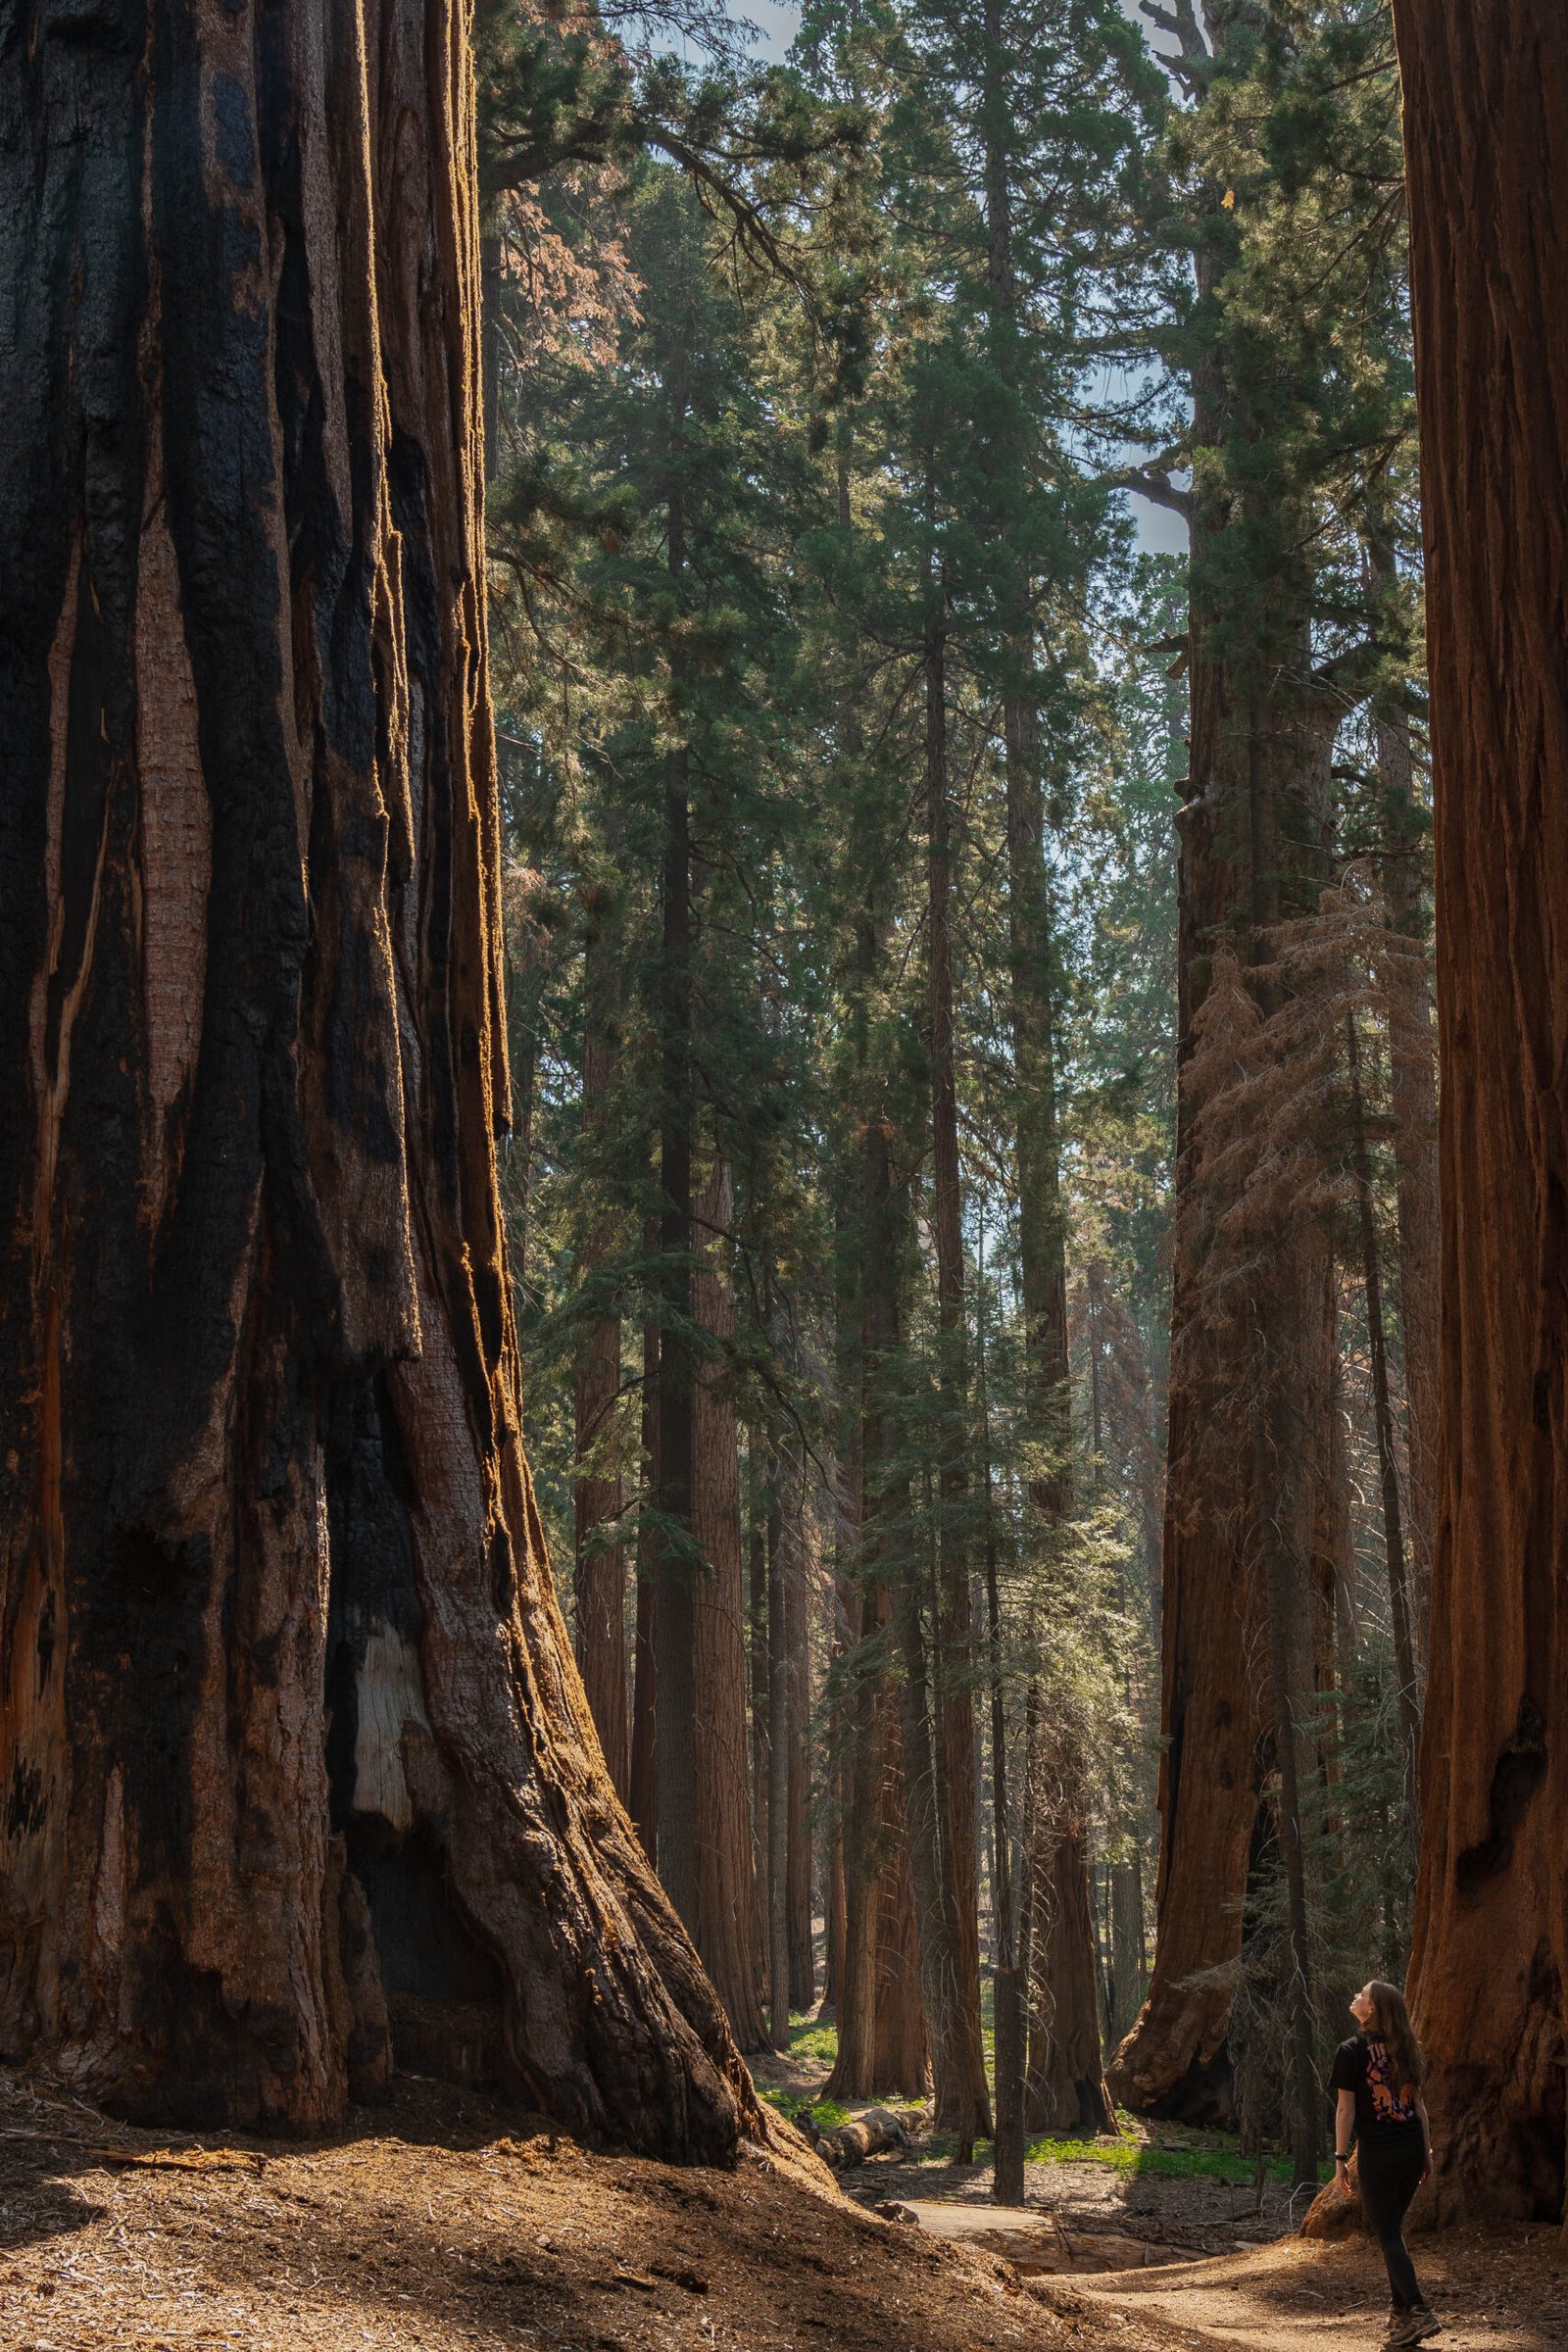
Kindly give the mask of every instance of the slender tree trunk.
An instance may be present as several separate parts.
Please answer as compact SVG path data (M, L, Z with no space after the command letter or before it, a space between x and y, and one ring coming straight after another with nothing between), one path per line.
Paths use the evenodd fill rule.
M605 1466L605 1454L614 1446L621 1402L621 1328L618 1314L595 1316L581 1346L575 1380L575 1549L576 1655L590 1708L617 1794L626 1802L630 1792L630 1730L625 1624L625 1553L619 1531L625 1494L618 1466ZM590 1151L601 1133L616 1046L613 965L605 932L606 909L601 897L589 907L584 956L585 1013L582 1063L582 1125ZM581 1262L585 1278L590 1280L614 1250L613 1221L601 1211L584 1242Z
M1347 1059L1349 1084L1353 1162L1357 1198L1387 1568L1406 1795L1413 1827L1417 1827L1417 1768L1420 1718L1411 1608L1403 1546L1401 1503L1388 1366L1379 1253L1360 1077L1359 1040L1353 1008L1346 1011Z
M1568 861L1568 320L1560 295L1568 261L1568 20L1554 0L1489 0L1469 11L1425 10L1398 0L1395 10L1404 84L1418 396L1422 427L1436 828L1443 1328L1439 1502L1422 1767L1422 1844L1409 1991L1431 2073L1439 2213L1560 2220L1564 2201L1564 1997L1568 1953L1562 1867L1568 1808L1568 1093L1562 1045L1568 1014L1561 892Z
M787 1504L783 1485L793 1469L775 1430L770 1446L767 1544L768 1749L767 1818L769 2003L771 2039L775 2048L786 2051L790 2045L788 1876L788 1757L789 1712Z
M738 1428L722 1352L696 1375L693 1410L693 1533L706 1564L694 1592L694 1645L697 1705L695 1754L697 1817L701 1827L698 1859L698 1951L728 2014L738 2044L745 2052L766 2048L768 2039L761 2000L749 1788L747 1656L741 1551ZM716 1159L696 1204L698 1263L693 1286L694 1319L724 1349L733 1340L736 1305L727 1268L732 1208L731 1171Z
M5 312L0 514L11 561L0 571L6 762L0 1395L10 1464L0 1507L0 1759L13 1801L0 1828L0 2050L54 2060L81 2091L138 2115L318 2132L343 2113L350 2047L375 2034L378 1973L396 2048L485 2073L572 2127L666 2155L720 2160L762 2120L714 1998L614 1799L555 1598L519 1437L517 1357L495 1161L508 1097L501 998L498 814L485 654L473 92L466 12L439 5L240 6L154 12L128 43L105 11L15 28L0 57L0 267Z
M810 1709L808 1596L810 1560L804 1463L799 1477L791 1482L790 1497L794 1514L787 1550L788 1570L785 1594L788 1735L787 1798L788 1841L786 1863L790 1992L791 2011L810 2012L816 2000L812 1924L812 1859L808 1803L810 1779L809 1746Z
M1408 714L1402 705L1378 700L1373 710L1378 770L1388 824L1398 836L1382 863L1382 888L1393 925L1411 942L1408 956L1385 963L1399 1252L1398 1289L1408 1459L1409 1577L1418 1673L1425 1654L1436 1497L1439 1396L1439 1239L1437 1066L1423 908L1421 836ZM1396 582L1393 552L1376 526L1370 536L1370 568L1373 587L1390 591Z
M969 1562L965 1530L967 1380L951 924L951 812L948 794L945 620L937 614L926 643L926 784L929 836L927 935L932 1090L932 1172L941 1340L939 1605L934 1648L938 1822L953 1947L952 1974L944 1982L955 2012L938 2044L937 2120L956 2132L960 2163L970 2161L975 2136L992 2129L980 2021L977 1855Z
M1076 2136L1111 2132L1115 2123L1104 2079L1101 2036L1098 1960L1086 1840L1081 1820L1071 1805L1054 1793L1032 1858L1030 1900L1035 1914L1024 2109L1025 2131Z
M689 1332L692 1310L694 1081L692 1063L693 926L689 751L682 745L668 756L663 814L662 931L658 1012L662 1068L660 1183L663 1200L660 1231L662 1314L659 1383L659 1516L656 1619L661 1699L655 1722L659 1875L680 1917L695 1937L699 1913L699 1826L697 1778L696 1591L698 1568L692 1532L694 1442L694 1363ZM688 391L680 370L670 388L671 474L667 515L667 570L678 595L686 564L686 503L680 457Z
M1120 2040L1132 2024L1142 1998L1145 1964L1145 1945L1141 1861L1137 1852L1110 1865L1111 1965L1112 1992L1110 2034L1113 2042Z
M630 1748L630 1812L649 1861L656 1861L658 1817L656 1731L658 1697L657 1643L658 1539L652 1519L645 1515L638 1530L633 1701ZM659 1493L659 1379L660 1334L657 1316L651 1313L644 1318L641 1412L641 1446L646 1494L657 1503ZM652 1258L658 1247L658 1223L650 1218L644 1228L644 1252Z
M766 1441L756 1428L749 1431L748 1449L754 1496L749 1544L752 1806L754 1830L758 1949L760 1953L765 1992L769 1944L769 1891L771 1885L768 1799L770 1786L768 1642L767 1497L772 1490L764 1472L761 1497L756 1495L757 1463L766 1460Z
M929 2053L908 1846L908 1810L899 1706L886 1662L892 1612L891 1582L906 1572L896 1536L898 1492L891 1465L898 1446L887 1385L899 1339L899 1283L906 1253L895 1191L888 1126L873 1110L861 1120L858 1292L860 1313L858 1360L860 1424L856 1486L860 1526L860 1642L874 1656L858 1677L851 1733L850 1802L845 1821L845 1958L838 1984L838 2052L825 2095L843 2100L926 2091ZM877 974L880 950L874 910L868 900L858 928L858 968L862 997ZM858 1022L858 1075L868 1085L864 1021Z

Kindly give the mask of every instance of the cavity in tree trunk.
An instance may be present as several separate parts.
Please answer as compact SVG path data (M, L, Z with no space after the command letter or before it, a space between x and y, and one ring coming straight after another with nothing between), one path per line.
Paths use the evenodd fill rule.
M1421 420L1436 825L1443 1332L1439 1503L1422 1768L1422 1850L1409 1989L1432 2075L1439 2213L1561 2219L1564 2194L1564 1984L1568 1971L1562 1859L1568 1835L1568 1102L1561 1041L1568 1023L1568 953L1561 921L1562 877L1568 870L1568 18L1553 0L1489 0L1462 12L1396 3L1409 182L1418 401Z
M555 1598L518 1434L517 1359L495 1169L505 1106L497 808L485 659L472 89L466 11L435 0L320 9L152 11L145 58L103 10L31 24L0 60L0 264L5 311L0 528L27 557L0 573L8 768L0 1064L6 1078L0 1403L12 1452L0 1507L0 1605L8 1628L0 1761L13 1800L0 1833L0 2049L53 2059L81 2090L137 2115L317 2132L343 2112L350 2042L374 2039L380 1981L396 2048L502 2081L569 2124L665 2154L718 2159L761 2120L716 2001L612 1794Z

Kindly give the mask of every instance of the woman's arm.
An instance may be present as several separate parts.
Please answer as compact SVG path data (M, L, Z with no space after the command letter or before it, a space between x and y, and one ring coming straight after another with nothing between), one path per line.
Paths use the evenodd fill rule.
M1421 2179L1423 2182L1431 2176L1433 2155L1431 2126L1423 2092L1418 2091L1415 2100L1416 2111L1423 2128L1425 2142L1424 2164Z
M1342 2088L1337 2091L1335 2147L1336 2165L1336 2179L1343 2194L1348 2197L1351 2194L1348 2173L1348 2158L1355 2128L1355 2099L1352 2090Z

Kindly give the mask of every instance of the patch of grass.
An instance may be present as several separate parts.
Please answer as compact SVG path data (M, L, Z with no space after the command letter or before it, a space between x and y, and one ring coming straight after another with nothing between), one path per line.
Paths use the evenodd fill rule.
M808 2093L787 2087L760 2087L760 2096L792 2123L808 2114L819 2132L833 2129L850 2121L850 2110L837 2101L813 2097Z
M1123 2132L1115 2138L1064 2139L1043 2136L1028 2143L1026 2160L1033 2163L1099 2163L1131 2176L1175 2179L1204 2178L1239 2186L1252 2181L1257 2161L1224 2145L1164 2145L1147 2142ZM1289 2182L1294 2169L1289 2158L1270 2158L1265 2168L1270 2179ZM1331 2178L1331 2172L1320 2169L1320 2178Z
M792 2019L790 2034L790 2055L826 2064L830 2067L837 2060L838 2048L836 2025L818 2024L804 2017Z

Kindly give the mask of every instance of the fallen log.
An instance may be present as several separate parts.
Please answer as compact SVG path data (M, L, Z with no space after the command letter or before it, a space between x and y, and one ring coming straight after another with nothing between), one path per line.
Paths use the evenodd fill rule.
M819 2134L814 2142L816 2154L835 2170L850 2169L862 2163L869 2156L894 2149L907 2153L912 2145L901 2120L887 2109L878 2108Z

